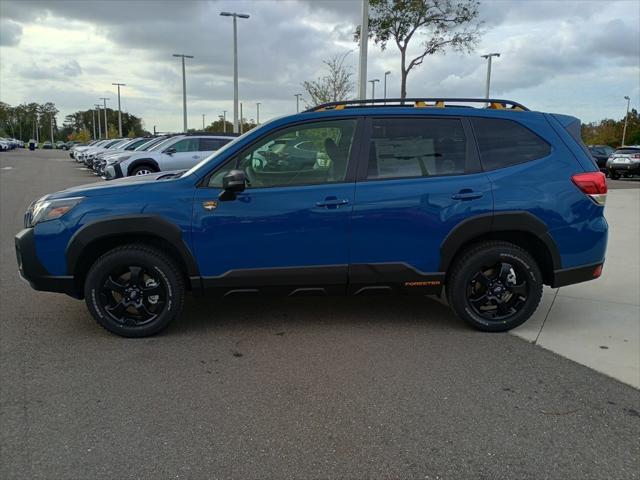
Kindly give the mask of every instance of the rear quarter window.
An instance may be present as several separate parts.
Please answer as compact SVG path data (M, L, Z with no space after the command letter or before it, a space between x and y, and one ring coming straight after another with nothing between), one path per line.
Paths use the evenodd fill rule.
M516 122L510 120L481 118L471 118L470 120L473 126L479 150L482 165L485 170L493 170L542 158L550 154L551 148L549 144L530 130Z

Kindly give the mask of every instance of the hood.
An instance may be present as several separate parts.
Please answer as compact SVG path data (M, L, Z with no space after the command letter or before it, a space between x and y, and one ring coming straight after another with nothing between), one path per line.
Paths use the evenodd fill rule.
M80 196L91 197L109 195L123 195L136 190L144 185L156 181L161 177L166 176L172 172L164 171L146 175L127 177L106 182L102 181L73 187L48 195L47 198L54 199Z

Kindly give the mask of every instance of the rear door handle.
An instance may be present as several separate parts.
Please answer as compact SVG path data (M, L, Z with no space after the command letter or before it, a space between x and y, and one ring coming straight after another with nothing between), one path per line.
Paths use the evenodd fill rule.
M330 197L322 201L316 202L316 207L336 208L340 206L345 205L349 203L349 199L338 199L334 197Z
M483 197L483 193L479 192L470 191L465 189L451 196L452 199L457 200L471 200L481 198Z

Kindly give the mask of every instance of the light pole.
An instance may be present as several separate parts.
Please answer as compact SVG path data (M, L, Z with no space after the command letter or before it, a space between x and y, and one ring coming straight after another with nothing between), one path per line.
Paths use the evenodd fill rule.
M221 16L233 17L233 43L234 65L234 133L239 133L238 122L238 66L237 43L237 18L249 19L249 14L241 14L233 12L220 12Z
M99 98L102 99L104 104L104 118L105 126L104 124L105 135L105 139L108 139L108 127L107 114L106 101L110 99L109 98L103 97Z
M260 112L260 108L261 102L257 102L256 105L257 110L256 121L256 125L259 125L260 121L259 118Z
M502 55L499 53L488 53L490 54L483 55L480 57L487 59L487 73L486 82L485 97L487 100L490 96L490 85L491 73L492 57L499 57Z
M375 99L375 83L379 82L381 80L377 79L368 80L370 81L368 82L372 84L372 99Z
M173 57L180 57L182 62L182 72L183 94L183 130L186 134L187 130L187 114L186 93L186 83L185 62L185 58L195 58L191 55L179 54L173 54Z
M362 0L362 4L360 32L360 46L359 59L358 82L358 98L362 100L366 99L367 66L367 56L368 34L369 0Z
M92 109L92 118L93 136L94 141L96 138L96 134L95 117L95 109Z
M243 106L242 102L239 103L240 115L240 126L239 133L242 134L243 132Z
M51 141L52 145L54 142L53 125L54 124L53 120L53 116L54 115L50 114L50 133Z
M296 97L296 113L299 113L299 100L302 95L303 94L297 93L293 95Z
M226 115L227 111L225 110L223 110L223 117L222 115L223 123L223 133L226 133Z
M202 114L202 129L204 132L205 128L205 115L207 114Z
M120 96L120 87L122 86L126 86L126 84L120 83L112 83L112 85L117 86L118 98L118 118L119 136L121 137L123 136L122 131L121 109Z
M100 115L100 110L101 106L98 104L94 104L94 107L96 107L98 111L97 113L98 123L98 134L99 138L102 138L102 133Z
M388 98L387 97L387 76L391 74L391 71L385 71L384 76L384 99Z
M627 127L629 110L630 102L630 97L628 96L623 96L625 97L623 98L627 100L627 107L626 112L624 125L623 129L622 144L621 146L624 147L625 145L626 131Z

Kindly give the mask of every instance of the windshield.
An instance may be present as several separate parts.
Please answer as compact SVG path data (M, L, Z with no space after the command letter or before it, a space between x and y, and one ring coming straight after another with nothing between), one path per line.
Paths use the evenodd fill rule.
M170 137L148 149L148 151L156 151L160 150L166 146L171 142L181 137Z

